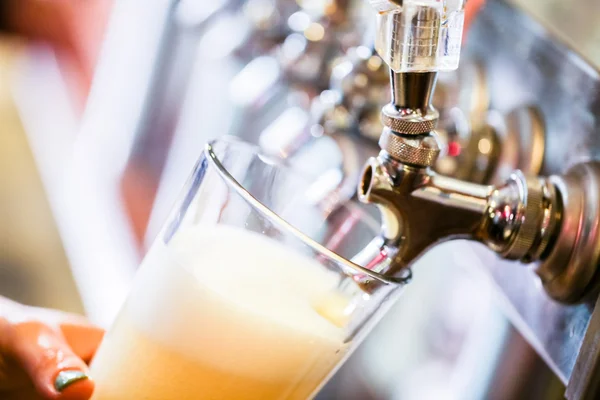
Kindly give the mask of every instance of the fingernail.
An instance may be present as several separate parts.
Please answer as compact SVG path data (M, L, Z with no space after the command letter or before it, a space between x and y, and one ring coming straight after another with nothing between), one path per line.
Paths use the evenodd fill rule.
M69 386L74 383L83 380L88 379L88 376L83 372L79 370L64 370L59 373L56 378L54 385L57 391L61 392Z

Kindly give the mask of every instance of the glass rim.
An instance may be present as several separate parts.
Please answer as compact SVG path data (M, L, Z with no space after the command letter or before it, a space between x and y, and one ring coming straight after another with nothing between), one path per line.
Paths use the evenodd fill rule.
M352 270L358 273L364 274L376 280L386 284L405 284L408 278L387 276L361 266L349 260L324 246L301 231L274 212L255 197L234 177L230 173L220 160L213 147L220 143L246 147L262 159L268 159L272 164L278 168L284 169L301 176L302 174L290 166L285 164L284 160L276 156L265 154L263 150L258 146L234 137L226 136L222 138L212 140L205 144L204 153L206 157L210 161L226 184L231 188L247 202L271 222L288 232L292 234L303 243L321 255L334 262Z

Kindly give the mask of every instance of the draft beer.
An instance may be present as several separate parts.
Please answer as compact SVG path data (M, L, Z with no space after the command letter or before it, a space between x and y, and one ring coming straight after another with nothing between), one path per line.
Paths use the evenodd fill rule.
M346 209L335 217L315 207L314 196L306 196L312 186L275 161L262 157L253 146L233 141L217 141L208 147L194 172L174 213L144 259L124 307L102 344L92 364L91 373L96 382L95 400L158 399L310 399L325 382L356 342L358 333L365 333L398 285L382 282L367 291L358 283L375 279L352 269L351 262L346 265L319 243L332 246L341 254L364 247L378 232L364 227L377 226L357 209ZM351 228L342 226L353 218ZM293 226L303 226L302 233Z

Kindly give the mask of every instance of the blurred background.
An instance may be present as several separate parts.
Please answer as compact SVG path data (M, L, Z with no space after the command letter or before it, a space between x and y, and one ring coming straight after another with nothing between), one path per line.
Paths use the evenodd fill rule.
M349 60L364 59L373 74L382 67L372 57L373 16L364 0L196 0L114 1L4 0L0 13L3 32L0 42L0 294L28 304L86 313L94 322L108 327L122 302L137 267L207 141L229 133L259 143L266 138L283 155L305 136L308 122L314 118L316 104L327 103L335 95L330 82L343 75ZM512 308L488 270L495 261L495 257L459 241L434 248L415 267L415 278L397 304L319 396L323 399L563 399L565 374L548 360L544 361L507 318ZM539 31L550 32L596 66L600 65L598 6L593 0L565 11L565 1L497 1L515 10ZM328 155L311 163L315 174L339 166L343 154L332 141L322 140L320 154ZM369 117L361 118L360 130L377 132L378 126ZM310 124L311 136L321 136L328 126ZM351 117L337 109L331 118L343 124ZM354 78L353 85L361 87L361 77Z

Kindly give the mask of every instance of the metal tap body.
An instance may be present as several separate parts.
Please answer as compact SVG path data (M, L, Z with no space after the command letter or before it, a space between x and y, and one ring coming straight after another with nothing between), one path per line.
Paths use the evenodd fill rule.
M434 129L437 113L430 104L431 94L435 85L435 73L392 73L393 102L382 110L382 119L385 126L379 143L382 150L379 156L368 161L358 188L360 201L377 205L382 215L381 236L384 242L383 251L389 256L383 274L396 275L407 268L428 249L438 243L453 239L470 239L484 244L504 258L529 262L541 261L536 271L550 296L564 302L578 301L590 290L600 255L600 247L597 237L600 206L600 167L594 163L581 164L564 175L547 178L529 178L519 171L514 172L504 184L493 186L474 184L440 175L431 170L440 152Z

